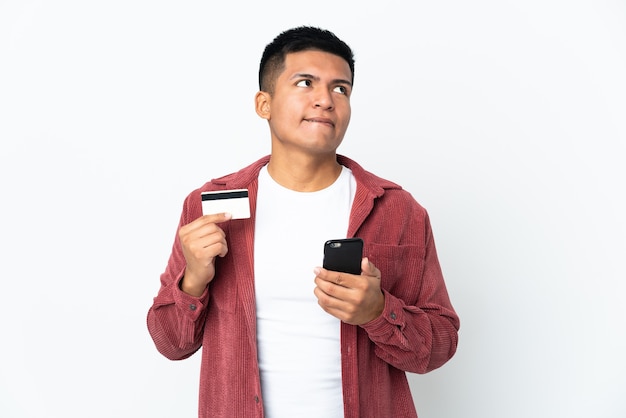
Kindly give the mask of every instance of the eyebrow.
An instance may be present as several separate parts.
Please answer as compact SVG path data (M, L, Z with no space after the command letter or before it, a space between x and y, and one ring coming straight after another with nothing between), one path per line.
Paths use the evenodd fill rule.
M293 75L290 79L303 78L307 79L311 79L315 81L320 81L320 77L312 75L313 74L303 73L297 73ZM332 84L344 84L349 86L352 87L352 83L350 81L342 79L334 79L333 81L332 79Z

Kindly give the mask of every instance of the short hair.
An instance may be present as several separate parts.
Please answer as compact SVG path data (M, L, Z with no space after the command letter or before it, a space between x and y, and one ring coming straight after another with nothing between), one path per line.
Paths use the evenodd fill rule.
M318 50L336 55L344 59L348 64L351 71L351 81L354 82L354 56L350 47L333 33L327 30L315 27L307 26L302 26L283 31L270 43L265 48L260 62L259 73L259 90L268 92L272 95L275 85L275 81L284 69L286 54L310 50Z

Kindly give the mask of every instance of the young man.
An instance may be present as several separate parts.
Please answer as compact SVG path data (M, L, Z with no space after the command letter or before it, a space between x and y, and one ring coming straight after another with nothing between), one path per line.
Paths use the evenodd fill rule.
M186 198L171 256L161 279L161 287L148 314L148 328L158 350L169 359L185 359L202 347L199 417L376 417L417 417L405 372L424 373L444 365L456 352L459 320L449 300L436 252L427 212L400 186L370 174L353 161L336 153L348 126L351 114L350 97L353 85L354 65L352 50L331 32L313 27L300 27L281 33L265 48L259 71L260 90L256 95L256 113L269 123L272 154L237 172L208 182ZM358 236L365 242L360 276L321 269L323 243L328 239ZM234 220L229 213L202 214L201 191L245 189L249 190L251 218Z

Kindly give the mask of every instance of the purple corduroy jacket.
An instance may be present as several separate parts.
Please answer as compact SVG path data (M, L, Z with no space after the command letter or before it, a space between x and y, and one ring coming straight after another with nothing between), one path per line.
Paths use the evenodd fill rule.
M381 272L381 284L385 297L385 308L380 317L362 326L341 324L342 380L345 418L417 417L405 372L425 373L443 365L455 354L458 340L459 319L450 301L438 259L427 212L410 194L399 186L370 173L348 158L338 155L338 162L351 170L358 184L346 236L360 236L364 241L364 254ZM186 265L177 233L167 266L161 277L161 286L146 317L148 329L159 352L171 360L186 359L202 347L199 401L199 417L264 417L257 351L253 259L254 231L258 172L270 160L268 156L235 173L211 181L190 193L184 202L179 228L202 215L200 192L204 191L248 188L252 218L226 222L221 225L227 236L228 254L216 262L217 275L200 298L181 292L179 285Z

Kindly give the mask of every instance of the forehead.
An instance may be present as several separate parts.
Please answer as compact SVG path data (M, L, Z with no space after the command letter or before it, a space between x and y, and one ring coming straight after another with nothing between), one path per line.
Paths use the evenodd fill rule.
M281 76L288 78L298 73L304 73L316 76L327 76L340 79L351 80L352 76L348 62L338 55L318 50L307 50L303 51L288 53L285 57L285 67Z

